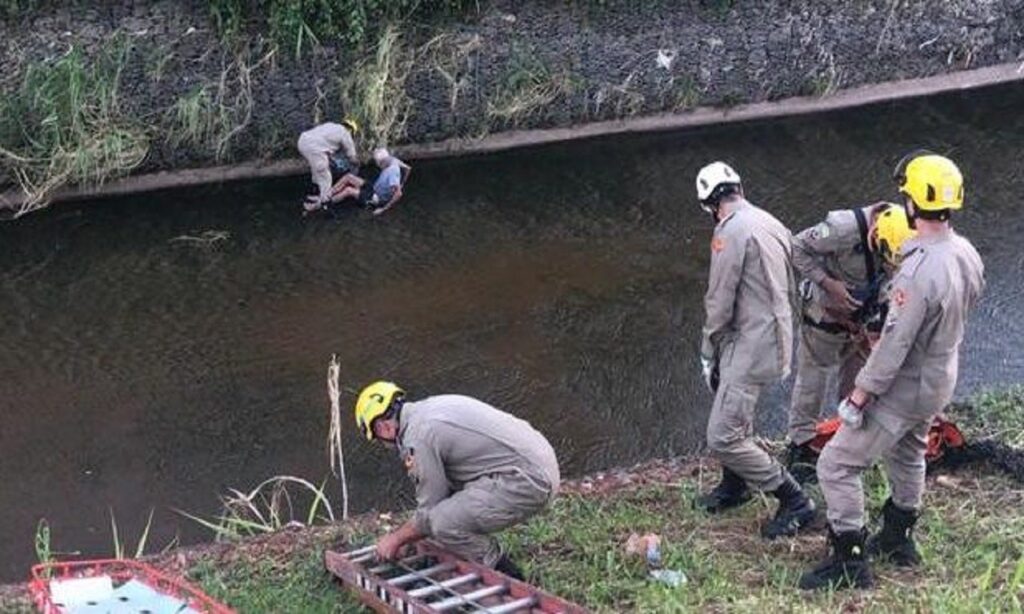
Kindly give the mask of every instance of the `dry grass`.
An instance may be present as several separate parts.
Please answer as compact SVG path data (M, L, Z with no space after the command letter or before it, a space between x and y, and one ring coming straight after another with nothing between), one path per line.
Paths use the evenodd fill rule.
M416 54L405 47L398 28L390 24L382 31L372 55L355 64L345 77L339 80L342 104L345 114L356 119L362 128L359 137L365 148L387 144L399 140L405 135L406 125L412 106L412 101L405 89L405 84L415 64Z
M544 63L532 50L513 45L506 70L499 80L496 89L491 95L487 103L487 118L504 128L521 126L527 119L544 114L548 107L557 100L572 95L578 86L567 68L553 68Z
M483 48L482 40L479 34L463 37L451 34L442 34L433 38L421 47L420 54L435 73L443 79L449 91L449 109L454 111L463 92L469 90L473 81L471 73L474 65L471 58Z
M220 162L226 157L232 140L244 131L250 124L253 110L253 73L274 61L275 49L257 52L247 47L236 51L222 62L222 69L217 82L204 84L181 96L168 111L170 128L169 139L175 145L187 144L210 153Z

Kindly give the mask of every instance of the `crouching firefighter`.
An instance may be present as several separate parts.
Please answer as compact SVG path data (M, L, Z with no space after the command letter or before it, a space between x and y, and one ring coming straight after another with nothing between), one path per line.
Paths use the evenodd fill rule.
M786 466L801 484L816 480L815 467L818 454L811 445L831 376L838 368L838 390L840 398L845 398L853 388L855 378L870 353L869 337L878 335L886 306L883 288L899 264L899 250L904 241L914 235L902 206L885 203L879 203L867 207L829 212L824 221L797 234L793 242L793 264L801 277L800 292L803 303L803 318L798 345L796 375L789 414L789 443Z
M520 569L501 551L492 533L522 522L540 512L551 502L559 487L560 475L555 453L546 439L526 422L480 401L462 395L439 395L414 402L406 401L404 392L393 383L376 382L363 390L355 405L355 422L369 441L375 439L397 449L408 473L415 485L417 508L412 519L379 540L376 553L385 561L397 558L405 545L429 537L459 556L491 567L516 579L524 579Z
M706 314L700 358L704 379L714 398L707 429L707 447L722 465L722 480L712 491L698 499L696 504L712 514L743 504L751 498L749 486L773 493L780 502L774 518L762 527L762 536L768 540L793 534L813 521L816 508L787 470L752 440L755 406L763 389L788 375L792 351L796 294L795 279L791 264L791 234L775 217L746 201L738 174L725 163L715 162L700 170L696 182L701 208L712 215L716 224L711 244L711 260L708 287L704 300Z
M818 477L827 506L830 554L821 564L801 576L800 588L852 587L869 588L874 584L867 556L887 558L899 566L914 566L921 561L911 534L919 513L925 482L927 436L934 417L949 404L957 380L958 354L969 310L975 303L984 287L983 266L979 254L967 239L954 232L949 223L951 212L963 207L963 182L961 172L950 159L927 152L916 152L903 159L894 174L911 224L919 234L902 245L902 262L890 289L889 310L879 341L855 381L855 387L837 409L844 423L824 448L817 463ZM891 493L883 508L881 530L867 540L861 475L876 459L883 459Z

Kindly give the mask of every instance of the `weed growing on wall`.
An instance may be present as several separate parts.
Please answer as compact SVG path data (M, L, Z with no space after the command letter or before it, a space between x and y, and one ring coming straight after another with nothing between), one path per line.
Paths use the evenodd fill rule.
M202 84L181 95L168 111L170 127L167 136L171 143L177 145L186 144L212 153L215 159L219 161L226 159L232 140L248 127L252 117L253 103L252 77L254 72L273 61L275 54L273 49L258 56L263 50L255 52L248 47L243 47L223 61L223 68L216 82Z
M554 69L543 62L531 49L513 44L507 67L487 105L488 118L503 127L514 127L520 125L527 118L544 113L551 103L564 96L570 96L578 87L567 69Z
M15 216L44 206L55 191L68 184L99 185L111 178L124 175L141 164L149 150L149 136L143 126L123 112L119 97L122 72L133 49L127 37L117 36L94 58L86 58L77 47L55 60L38 62L27 67L21 86L0 101L0 184L16 183L27 197Z

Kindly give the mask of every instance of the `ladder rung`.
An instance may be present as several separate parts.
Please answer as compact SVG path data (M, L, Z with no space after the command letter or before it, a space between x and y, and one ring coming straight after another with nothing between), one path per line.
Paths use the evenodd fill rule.
M471 573L453 578L428 586L408 591L409 596L415 598L424 597L443 590L461 585L470 582L475 581L479 579L479 575L475 573Z
M425 556L421 554L416 554L411 556L403 558L395 563L387 563L368 569L368 572L372 574L379 574L387 572L394 569L398 569L402 566L407 566Z
M536 604L536 597L528 596L517 600L491 607L478 609L472 612L472 614L509 614L524 609L530 608Z
M375 559L377 555L374 548L374 551L367 552L350 558L349 561L352 563L361 563Z
M443 612L474 601L503 593L507 591L507 587L503 585L497 585L493 586L485 587L475 591L451 597L428 605L433 610Z
M417 580L424 579L435 573L450 571L457 566L453 563L444 563L409 573L387 580L388 584L394 586L400 586Z
M376 545L371 545L366 547L351 551L343 553L343 557L350 558L365 554L376 550Z

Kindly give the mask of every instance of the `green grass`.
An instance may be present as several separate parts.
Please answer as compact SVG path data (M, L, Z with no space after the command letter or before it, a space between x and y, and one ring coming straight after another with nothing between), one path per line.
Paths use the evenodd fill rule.
M1024 407L1024 385L1015 385L1007 388L987 389L975 395L969 403L954 405L952 413L958 423L970 433L976 436L993 437L1015 448L1024 449L1024 431L1022 427Z
M215 26L226 41L236 42L248 27L265 32L270 39L297 59L320 45L339 44L352 50L374 39L392 22L414 17L419 20L468 14L478 9L477 0L393 0L386 2L379 0L211 0L210 14Z
M77 47L55 60L34 63L26 67L20 87L0 100L0 185L14 183L20 187L26 198L17 215L45 206L54 192L69 184L98 185L112 178L126 174L141 164L149 150L149 136L144 126L123 111L120 102L121 75L132 52L131 42L125 36L115 36L96 56L87 58Z
M774 503L758 498L740 510L715 518L693 510L691 501L699 486L696 477L683 471L667 483L650 484L597 495L565 494L544 514L501 535L503 543L541 587L598 612L884 611L889 612L958 611L1020 611L1024 586L1024 492L1001 477L968 472L957 475L957 491L929 483L925 512L915 532L926 563L920 570L905 571L883 563L874 566L879 588L872 592L841 591L812 594L797 590L798 575L824 555L824 537L820 531L770 544L758 538L758 525L773 512ZM245 542L234 551L212 553L193 562L188 575L206 590L244 612L359 612L351 598L330 581L322 567L321 554L326 545L343 541L341 529L331 527L312 537L288 531ZM649 580L643 560L625 553L624 544L631 533L660 533L664 566L685 572L688 583L675 589ZM870 517L877 518L886 492L882 473L874 470L868 480ZM366 543L367 535L385 530L370 523L353 543Z
M596 611L614 612L685 611L842 611L876 608L880 611L1008 611L1019 609L1024 593L1024 518L1018 513L1024 497L1001 478L965 478L962 493L931 487L926 512L917 531L925 559L924 568L908 573L883 564L874 566L881 585L875 592L802 593L796 586L799 575L824 555L824 537L819 533L771 544L758 538L758 525L772 510L760 500L724 517L709 517L692 509L693 480L684 480L680 486L647 486L608 497L566 496L550 512L505 536L512 551L546 588ZM683 570L690 582L673 589L647 579L643 561L625 554L623 545L631 532L656 532L664 538L662 553L666 568ZM881 490L881 476L876 472L868 489ZM882 502L872 496L872 517L877 517Z
M211 561L204 561L190 571L190 579L201 585L212 597L229 604L239 612L293 612L306 614L356 612L364 611L355 601L340 594L327 574L323 572L322 550L318 549L283 564L270 560L255 560L244 565L220 566Z

